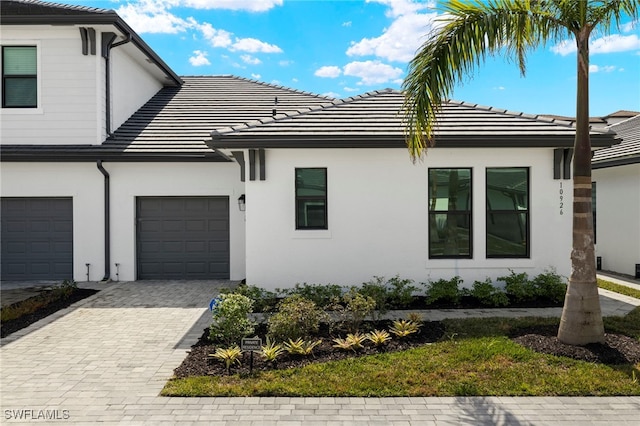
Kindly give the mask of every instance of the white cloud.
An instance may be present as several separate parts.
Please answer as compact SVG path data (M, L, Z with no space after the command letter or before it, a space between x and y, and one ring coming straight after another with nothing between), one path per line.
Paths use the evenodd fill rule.
M357 88L345 87L342 89L347 92L357 92L361 90Z
M638 22L639 21L632 21L630 22L622 25L621 28L622 32L626 33L631 31L639 27Z
M618 34L614 34L591 40L589 48L591 54L596 54L620 52L636 50L640 49L640 38L635 34L625 36ZM573 40L565 40L551 47L551 52L565 56L578 50Z
M293 64L295 62L291 60L281 60L280 62L279 60L279 65L283 67L289 66Z
M344 27L351 27L352 25L352 21L345 21L347 22L343 22L342 25Z
M322 67L315 71L314 75L319 77L328 78L335 78L339 76L340 76L341 72L342 72L340 68L336 66L322 66Z
M257 65L261 64L261 60L250 55L246 54L247 55L241 55L241 57L242 61L248 64L253 65Z
M426 35L432 32L435 27L435 20L439 16L435 13L424 14L412 13L397 16L388 28L384 30L381 36L370 38L364 38L357 42L353 42L346 52L350 56L359 56L372 55L392 61L408 62L413 58L417 50L425 40Z
M276 6L281 6L284 0L183 0L179 5L200 9L217 9L238 10L242 10L254 12L261 12L269 10Z
M190 57L189 61L192 66L201 66L210 65L210 62L207 58L207 53L199 50L195 50L194 52L194 56Z
M234 42L229 49L233 51L241 51L253 53L259 52L264 53L281 53L282 49L275 45L270 44L259 40L254 38L236 38Z
M498 90L502 91L505 90L505 87L501 86L497 86L492 88L494 90Z
M344 75L357 77L361 79L358 85L372 85L385 83L396 79L402 75L403 71L399 68L386 64L377 61L357 61L346 64L343 70Z
M386 12L386 16L393 17L397 17L402 15L413 14L421 10L429 8L433 8L435 6L433 2L428 2L426 3L418 1L410 0L367 0L367 2L373 2L383 4L391 8Z
M589 66L589 73L596 73L600 72L609 73L615 71L618 67L610 65L604 66L600 66L593 64Z
M293 79L292 77L292 82L297 83L299 80L298 79L294 77Z
M191 27L191 23L174 15L167 10L166 4L159 2L155 2L152 0L142 0L135 4L130 4L124 5L117 9L117 13L138 33L163 33L174 34L186 31L186 29Z
M227 31L219 29L214 28L210 23L198 24L196 22L195 26L201 31L204 38L210 42L213 47L220 47L225 48L229 47L232 43L231 37L233 34Z
M259 74L252 73L251 76L253 78L256 80L259 80L261 77L261 75Z
M281 85L281 82L279 80L275 79L271 81L271 84L276 85Z

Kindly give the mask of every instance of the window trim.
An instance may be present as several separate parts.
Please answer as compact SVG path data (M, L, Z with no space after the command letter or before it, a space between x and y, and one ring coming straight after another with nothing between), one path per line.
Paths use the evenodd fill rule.
M485 213L486 217L485 224L485 253L487 259L531 259L531 253L531 174L530 167L526 166L500 166L498 167L486 167L485 172ZM526 210L491 210L491 214L511 214L513 215L526 214L526 243L525 254L519 255L489 254L489 246L488 223L490 215L489 204L488 175L489 171L497 169L522 169L526 171L527 185L527 206Z
M0 83L0 89L2 90L0 102L0 115L31 114L43 114L42 101L42 71L41 48L40 40L23 40L17 41L7 40L3 40L0 46L0 77L2 80ZM36 47L36 107L4 107L4 74L3 53L4 47Z
M429 259L473 259L473 249L474 245L473 234L473 167L434 167L427 170L427 210L428 246L427 250ZM454 211L444 210L437 210L431 211L430 198L431 184L430 180L431 170L452 170L454 169L459 170L469 170L469 201L467 205L468 210L458 210ZM468 217L469 225L469 254L459 255L442 255L432 254L431 243L431 238L430 234L431 230L430 222L432 214L451 214Z
M294 182L295 216L295 229L302 231L328 230L328 175L326 167L296 167L294 170ZM325 190L324 196L298 196L298 184L297 175L299 170L324 170L324 184ZM313 201L315 200L324 201L324 226L300 226L299 217L299 203L303 201Z

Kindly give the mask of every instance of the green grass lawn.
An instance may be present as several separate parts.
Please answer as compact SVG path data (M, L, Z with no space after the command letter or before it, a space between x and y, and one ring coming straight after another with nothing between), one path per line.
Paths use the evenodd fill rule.
M230 376L220 377L196 377L170 380L161 393L167 396L447 396L470 395L540 396L545 395L640 395L640 365L607 365L583 362L562 357L540 354L516 344L507 337L511 329L535 325L558 325L558 319L527 318L519 319L492 318L481 319L445 320L446 334L440 342L405 351L310 365L300 368L260 372L251 377ZM608 332L622 333L640 339L640 307L624 317L605 318L605 326Z
M597 279L598 286L601 288L632 297L640 299L640 290L608 281L601 279Z

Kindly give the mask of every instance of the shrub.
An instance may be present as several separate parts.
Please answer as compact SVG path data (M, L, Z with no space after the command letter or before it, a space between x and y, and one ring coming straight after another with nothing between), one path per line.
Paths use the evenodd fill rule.
M331 304L336 299L341 299L343 292L343 287L333 284L323 285L302 283L304 284L296 284L293 289L287 289L282 291L283 294L288 296L295 295L299 295L306 299L314 302L319 308L325 308Z
M546 297L557 303L563 302L566 293L567 285L561 276L556 273L555 271L551 270L536 276L533 281L537 294L542 297Z
M458 286L464 281L460 277L456 276L449 280L441 279L427 284L426 299L427 304L432 304L437 302L458 304L460 300L461 294Z
M247 297L240 294L231 293L220 295L217 302L212 303L212 316L213 320L210 329L210 340L217 342L221 342L228 345L238 342L241 338L254 332L255 324L248 318L248 314L252 312L253 301Z
M240 294L249 298L254 301L254 310L257 312L270 312L275 309L277 302L277 293L269 291L265 289L251 285L241 284L235 289L228 289L222 290L222 293L231 293Z
M499 307L502 306L507 306L509 302L508 298L504 291L494 286L490 278L488 278L484 281L475 281L471 290L470 295L478 300L483 305Z
M344 312L347 328L352 332L356 332L360 327L365 318L373 313L377 304L374 299L368 296L364 296L353 289L343 296L343 300L346 306Z
M398 274L387 282L387 287L391 287L388 291L389 304L394 308L404 308L411 304L413 300L413 293L419 289L411 284L415 281L408 279L400 279Z
M512 269L509 276L498 277L498 280L505 281L505 292L511 299L517 302L521 302L535 299L537 296L537 292L535 286L528 278L527 273L521 273L517 274Z
M337 338L333 339L334 344L333 347L345 350L351 350L355 351L362 348L365 340L367 340L367 335L362 334L358 333L349 334L344 338Z
M375 301L376 305L375 311L372 314L374 320L379 320L382 315L389 311L389 303L390 295L385 283L385 277L374 276L372 280L364 283L359 287L355 287L359 293L366 297L370 297Z
M268 319L268 334L273 338L279 341L284 341L288 339L299 339L308 337L318 332L320 323L328 317L322 310L318 308L314 302L304 298L299 295L295 294L282 300L278 307L278 311Z

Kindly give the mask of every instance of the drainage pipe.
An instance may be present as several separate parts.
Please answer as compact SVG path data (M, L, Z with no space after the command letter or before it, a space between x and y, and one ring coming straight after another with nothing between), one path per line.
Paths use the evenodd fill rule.
M120 42L114 43L114 41L117 37L115 33L110 32L102 33L102 50L101 52L102 56L105 60L105 126L107 137L112 136L111 125L111 95L110 72L110 55L111 49L130 42L133 36L129 33L126 34L126 38Z
M108 281L110 278L110 175L104 168L102 164L102 160L97 160L97 167L104 177L104 239L105 245L104 249L105 257L104 264L105 262L105 274L102 281Z

